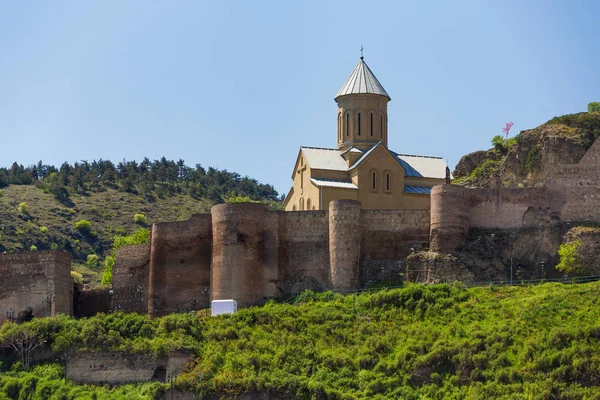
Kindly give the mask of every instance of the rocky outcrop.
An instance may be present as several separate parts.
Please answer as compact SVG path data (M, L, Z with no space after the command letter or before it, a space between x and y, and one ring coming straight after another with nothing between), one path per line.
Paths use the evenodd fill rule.
M461 158L453 174L457 184L469 187L489 188L502 187L530 187L542 185L553 171L561 165L578 163L600 132L600 113L582 113L558 117L534 129L526 130L502 144L497 144L493 149L471 153Z
M582 268L580 272L585 275L600 275L600 259L598 256L600 253L600 227L594 226L581 226L572 228L564 235L564 243L578 243L577 254L581 260L581 264Z

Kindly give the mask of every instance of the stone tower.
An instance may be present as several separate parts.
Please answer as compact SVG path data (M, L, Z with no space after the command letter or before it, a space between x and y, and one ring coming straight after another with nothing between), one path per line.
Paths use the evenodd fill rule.
M391 99L381 84L364 61L364 57L360 57L360 61L335 97L338 107L337 141L339 149L343 151L353 146L363 150L367 150L380 141L387 147L388 141L387 104Z

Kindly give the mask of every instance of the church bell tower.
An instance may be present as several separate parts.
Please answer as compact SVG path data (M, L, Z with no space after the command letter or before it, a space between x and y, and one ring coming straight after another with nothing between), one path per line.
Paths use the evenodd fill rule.
M387 104L391 99L381 84L370 69L361 55L359 62L334 99L338 105L337 136L338 148L343 151L353 146L365 150L381 141L387 148L388 141Z

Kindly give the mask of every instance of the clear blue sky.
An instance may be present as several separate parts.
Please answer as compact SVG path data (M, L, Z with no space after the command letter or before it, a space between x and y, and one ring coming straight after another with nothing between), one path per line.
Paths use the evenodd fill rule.
M291 184L290 174L300 146L336 147L336 107L333 97L358 62L360 45L365 46L365 59L392 98L389 107L389 148L402 153L443 156L453 167L462 155L489 146L490 140L510 120L514 121L513 133L535 127L555 116L584 110L588 102L600 99L599 67L600 2L571 0L557 1L305 1L54 1L42 2L5 1L0 3L0 166L10 166L14 160L27 166L41 160L48 164L97 159L124 160L152 158L184 159L188 165L214 166L254 177L286 193Z

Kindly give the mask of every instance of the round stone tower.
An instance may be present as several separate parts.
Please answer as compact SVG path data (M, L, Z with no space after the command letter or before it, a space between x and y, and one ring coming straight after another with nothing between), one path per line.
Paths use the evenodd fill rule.
M335 100L338 106L337 128L337 141L339 150L345 150L352 146L366 150L381 141L387 147L388 139L387 104L391 99L381 84L361 57L359 62L348 79L337 94Z
M468 233L470 225L470 221L468 201L468 191L464 187L453 185L445 184L432 187L431 193L431 213L430 232L431 240L430 247L432 251L450 253L464 242Z
M269 211L266 205L253 203L235 203L217 205L211 208L213 236L211 296L213 300L235 299L240 306L256 304L260 303L266 298L275 296L276 292L275 282L278 276L278 214Z
M360 221L361 209L360 202L353 200L334 200L329 203L329 237L330 259L331 279L333 290L349 290L357 287L358 283L358 275L360 259L360 246L361 238Z

